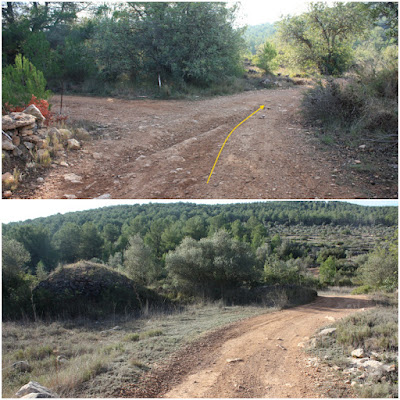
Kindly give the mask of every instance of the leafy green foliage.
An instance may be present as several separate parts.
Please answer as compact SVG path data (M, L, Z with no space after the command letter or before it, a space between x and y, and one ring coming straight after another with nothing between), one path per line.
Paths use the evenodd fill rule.
M46 81L42 72L37 70L35 66L26 58L19 54L15 59L15 65L9 65L3 70L2 79L2 100L3 108L5 104L16 106L23 106L28 104L33 95L41 99L47 99L51 93L46 90Z
M81 233L81 227L75 223L70 222L63 225L57 232L54 237L54 244L58 252L60 261L68 263L74 262L78 260L80 255Z
M398 240L397 235L389 242L379 247L369 255L367 261L358 269L359 276L364 285L368 285L373 288L380 289L393 290L398 287Z
M330 256L321 264L320 268L319 273L321 283L326 284L333 284L335 279L338 267L337 261L335 257L331 256Z
M30 308L30 299L31 289L33 282L32 276L25 274L30 258L30 254L21 243L14 239L3 238L2 243L2 311L3 319L12 318L18 319L24 315L24 311Z
M355 3L337 3L331 7L324 3L311 3L308 12L296 17L287 17L278 23L278 34L282 47L286 49L286 61L290 64L297 64L304 70L316 70L323 75L339 75L349 68L352 57L352 43L357 36L363 34L368 26L368 19L363 11Z
M255 279L255 272L254 270L255 260L249 246L245 243L232 239L226 231L218 231L210 238L204 238L199 241L186 237L174 252L169 252L166 258L166 268L176 282L178 287L191 294L214 298L224 297L224 292L228 289L249 283Z
M161 274L161 270L154 256L151 248L143 242L143 240L138 234L130 238L128 247L124 253L124 270L129 277L140 284L148 286L157 280Z
M3 5L3 66L9 64L11 55L15 59L17 49L43 71L51 86L59 90L66 81L68 85L83 84L90 91L99 81L115 87L158 86L158 77L162 83L158 93L167 95L175 85L184 90L188 84L206 87L214 84L219 85L225 80L241 73L240 54L243 47L242 30L234 27L236 6L229 8L224 3L126 3L88 6L83 3L26 3L20 5L9 2ZM86 18L77 22L78 11L86 8Z
M256 65L267 73L271 73L277 68L277 64L274 61L278 53L274 45L270 41L266 41L257 51L255 62Z

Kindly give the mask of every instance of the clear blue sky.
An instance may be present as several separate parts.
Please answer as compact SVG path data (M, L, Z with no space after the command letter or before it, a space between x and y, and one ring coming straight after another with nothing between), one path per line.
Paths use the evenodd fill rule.
M2 200L0 210L0 222L5 223L19 221L52 215L59 213L71 212L122 204L139 204L176 202L184 200L92 200L42 200ZM349 200L349 202L366 206L398 206L398 200ZM213 204L217 203L221 204L232 203L258 202L263 200L186 200L188 201L203 204Z

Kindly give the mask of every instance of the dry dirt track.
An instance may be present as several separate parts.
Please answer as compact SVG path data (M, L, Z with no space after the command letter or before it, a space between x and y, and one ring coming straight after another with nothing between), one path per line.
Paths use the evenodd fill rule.
M152 372L153 376L141 385L128 388L121 393L124 397L210 398L234 398L238 397L251 398L272 398L291 397L295 398L326 397L330 395L329 390L333 391L333 397L349 397L349 385L343 384L344 378L335 377L333 373L322 368L307 368L306 362L307 356L299 345L315 333L315 330L349 314L371 306L370 302L366 297L349 295L337 297L324 296L307 305L250 318L208 336L197 346L185 351L173 360L169 367ZM148 393L149 388L154 391ZM239 359L233 362L226 361Z
M387 197L381 194L379 186L366 186L356 176L344 171L343 162L320 150L316 141L298 122L299 101L304 88L295 87L284 90L261 90L197 101L127 100L70 96L64 98L64 111L71 119L92 121L106 126L101 137L85 143L82 151L69 152L66 160L70 167L52 166L42 185L30 188L29 198L62 198L66 195L72 195L78 198L92 198L108 193L113 198L164 198L185 199L237 198L260 199L283 198L307 199L314 198L364 198ZM234 131L226 145L208 185L206 181L221 146L229 132L240 122L261 106L265 105L265 109L259 112ZM68 173L73 173L81 177L81 183L65 182L64 175ZM55 97L52 101L57 111L59 98Z

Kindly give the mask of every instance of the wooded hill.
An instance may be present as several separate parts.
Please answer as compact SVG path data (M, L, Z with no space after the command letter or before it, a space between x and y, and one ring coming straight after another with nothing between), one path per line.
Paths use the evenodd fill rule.
M393 207L366 207L340 202L264 202L243 204L211 205L203 205L183 203L113 206L93 210L55 215L50 217L3 225L3 237L15 239L24 245L30 255L29 269L34 272L39 262L45 263L45 270L50 271L60 262L74 262L80 259L98 258L106 262L117 253L125 250L130 238L138 234L159 258L180 244L185 235L197 240L212 235L223 228L238 240L252 244L256 248L264 243L269 234L270 227L277 225L291 226L302 225L311 227L325 225L349 227L364 226L373 228L379 225L393 227L397 225L397 209Z

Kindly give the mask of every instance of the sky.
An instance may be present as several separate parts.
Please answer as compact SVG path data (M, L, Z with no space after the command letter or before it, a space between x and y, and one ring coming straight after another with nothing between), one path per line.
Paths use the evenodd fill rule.
M186 201L201 204L213 204L242 203L259 202L264 200L170 200L119 200L115 199L101 200L78 199L70 200L49 200L41 199L19 200L15 199L11 201L5 200L1 201L0 216L0 221L3 223L22 221L48 216L60 213L72 212L104 207L113 205L126 204L166 203L171 202ZM350 200L347 202L369 206L398 206L398 200Z
M256 25L266 23L272 23L280 20L282 16L291 15L298 15L307 11L310 1L286 0L271 1L255 0L241 0L241 13L242 17L238 21L240 25ZM231 4L235 3L235 0L228 0L228 4L231 3ZM327 3L332 5L333 1L328 0Z

